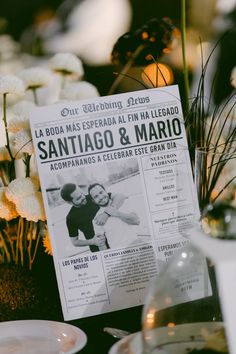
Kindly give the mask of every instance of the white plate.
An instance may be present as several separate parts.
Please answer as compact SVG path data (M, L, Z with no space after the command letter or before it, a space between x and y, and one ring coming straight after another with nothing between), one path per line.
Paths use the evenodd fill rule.
M81 350L85 345L87 341L87 336L82 330L72 325L60 322L39 320L24 320L18 321L0 322L0 354L74 354Z
M151 353L156 354L182 354L187 353L187 350L196 348L197 349L203 348L205 342L201 334L202 330L206 330L210 333L214 332L214 330L223 326L223 322L202 322L200 323L195 323L178 325L170 328L164 327L152 330L154 334L152 332L152 337L157 345L153 347L157 348ZM108 354L142 354L142 341L141 332L138 332L125 337L113 345L110 349Z

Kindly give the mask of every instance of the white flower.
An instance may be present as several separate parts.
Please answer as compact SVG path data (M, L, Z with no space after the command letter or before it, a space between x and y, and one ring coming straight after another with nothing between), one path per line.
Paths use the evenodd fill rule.
M30 129L29 120L25 115L19 115L10 119L8 123L8 131L12 133L16 133L23 129Z
M50 62L50 66L53 71L60 73L64 75L73 75L80 79L84 74L83 66L81 60L75 55L71 53L57 53L51 58Z
M16 115L20 115L27 117L29 117L29 113L31 109L35 107L35 103L31 101L23 100L22 100L18 102L12 107L12 112Z
M80 81L82 82L76 82L67 84L65 88L63 89L61 93L61 97L62 99L71 100L78 100L90 98L94 98L99 96L99 93L97 89L94 85L90 83L85 81Z
M0 39L0 52L2 60L3 63L10 60L11 62L12 60L13 54L14 54L19 51L19 44L15 42L11 36L6 34L1 34Z
M234 67L231 73L230 81L232 86L235 88L236 88L236 67Z
M8 131L11 133L16 133L21 130L24 129L30 129L29 120L29 113L31 109L35 107L35 103L26 100L22 100L14 105L12 108L11 112L12 116L8 120Z
M0 161L11 161L11 158L9 152L5 146L4 147L0 147Z
M0 94L11 94L20 95L24 94L25 90L24 84L22 80L14 75L3 75L5 76L0 76Z
M21 216L25 218L29 221L33 221L36 222L40 220L45 221L46 219L43 203L42 197L42 193L40 192L36 192L36 193L21 199L16 203L17 210L20 215Z
M49 86L52 80L52 75L50 71L44 68L38 67L33 67L22 70L19 74L19 76L24 82L27 90L31 89L35 89L47 86Z
M9 134L9 142L11 153L15 160L16 158L17 160L22 158L23 156L23 152L21 150L19 151L18 147L15 147L15 134Z
M15 134L14 141L13 146L14 144L14 149L18 154L18 152L25 153L31 155L34 153L34 149L32 139L31 133L29 129L22 129Z
M27 177L25 178L18 178L10 182L11 183L7 186L6 193L6 197L11 201L15 203L15 204L27 197L35 193L39 188L39 186L35 179L29 178L31 177Z
M7 187L0 187L0 218L6 219L8 221L17 217L18 215L15 205L15 204L7 199L5 193L7 189Z

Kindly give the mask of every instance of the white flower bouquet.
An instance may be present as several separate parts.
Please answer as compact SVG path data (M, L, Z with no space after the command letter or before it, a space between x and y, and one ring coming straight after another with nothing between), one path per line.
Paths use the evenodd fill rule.
M98 90L92 84L81 80L84 74L82 63L75 55L68 53L57 53L49 62L48 68L40 67L31 67L23 70L17 75L8 75L0 76L0 94L2 98L2 116L0 116L0 263L11 262L17 264L28 265L30 270L37 255L38 246L41 241L48 246L48 237L46 219L35 160L29 122L29 110L36 105L45 104L42 99L42 91L48 88L56 82L57 94L50 103L64 99L71 100L99 96ZM45 252L51 252L47 248Z

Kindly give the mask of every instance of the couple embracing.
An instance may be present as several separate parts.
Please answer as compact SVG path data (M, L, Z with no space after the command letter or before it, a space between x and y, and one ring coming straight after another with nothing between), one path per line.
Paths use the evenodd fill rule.
M72 205L70 210L66 217L66 223L69 235L73 245L81 247L88 246L91 252L95 252L111 248L117 248L126 247L130 244L137 242L137 232L136 227L140 222L138 215L133 209L130 198L121 194L111 193L107 192L104 186L98 183L91 184L88 188L88 194L85 194L75 183L68 183L62 186L60 193L62 198L68 203ZM85 237L81 237L81 231Z

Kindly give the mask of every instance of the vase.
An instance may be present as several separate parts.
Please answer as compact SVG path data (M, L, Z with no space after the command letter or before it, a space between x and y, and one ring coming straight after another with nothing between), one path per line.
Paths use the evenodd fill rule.
M202 148L197 148L195 152L195 159L194 178L199 202L200 212L209 204L218 201L230 201L233 197L234 191L236 184L235 158L236 156L236 148L230 147L230 149L220 151L215 148L210 149Z

